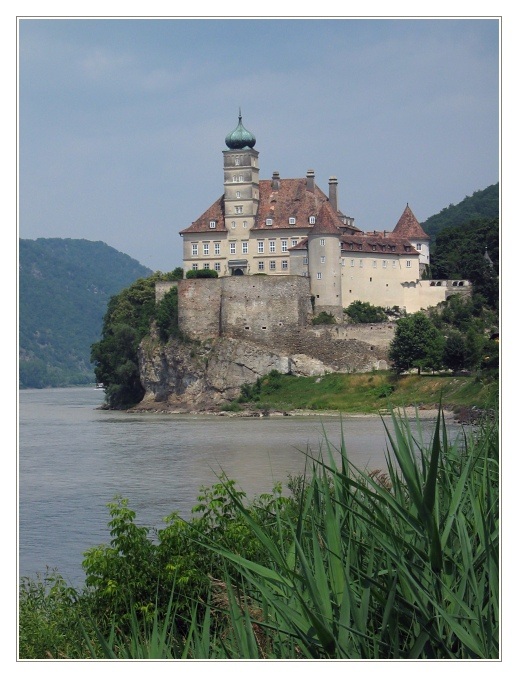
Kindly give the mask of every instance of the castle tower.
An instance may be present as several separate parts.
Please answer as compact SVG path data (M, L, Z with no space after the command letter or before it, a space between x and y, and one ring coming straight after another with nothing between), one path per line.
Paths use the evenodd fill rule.
M338 217L332 211L329 202L325 202L320 209L314 227L308 232L308 264L310 280L311 293L314 298L315 313L325 312L332 313L340 321L343 317L341 278L341 234Z
M254 223L259 203L259 178L258 151L254 150L256 140L254 135L243 127L241 111L239 109L238 123L237 127L225 137L225 143L228 149L223 151L224 161L224 218L229 240L234 238L241 243L249 239L249 233ZM236 259L228 261L229 271L233 274L242 274L247 272L247 260Z
M424 231L407 203L407 204L392 234L397 237L407 239L411 244L419 253L419 269L421 278L426 269L430 264L429 245L430 237Z

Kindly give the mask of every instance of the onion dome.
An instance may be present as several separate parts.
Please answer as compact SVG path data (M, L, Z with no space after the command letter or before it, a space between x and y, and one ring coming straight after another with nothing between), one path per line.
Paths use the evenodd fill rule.
M242 122L241 110L239 110L238 125L233 131L226 136L225 141L226 144L229 149L236 149L253 148L256 142L256 137L243 127Z

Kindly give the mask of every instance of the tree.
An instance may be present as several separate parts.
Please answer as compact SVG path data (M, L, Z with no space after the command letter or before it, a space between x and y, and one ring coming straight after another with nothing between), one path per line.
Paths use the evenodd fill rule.
M104 384L107 401L110 407L117 409L127 408L139 402L145 394L140 381L138 359L138 347L143 337L149 333L151 324L157 313L157 306L155 300L155 285L157 281L174 280L183 275L182 269L177 269L176 272L165 274L158 272L147 278L138 279L135 283L110 299L104 319L101 340L91 346L91 359L95 366L96 379ZM163 334L170 333L171 327L163 320ZM173 295L167 295L166 305L174 306Z
M465 342L460 332L454 331L447 337L444 348L443 361L445 366L455 372L456 371L464 367L466 363L467 351Z
M395 371L399 374L412 368L417 368L420 375L422 369L437 369L441 368L444 345L444 338L428 318L421 311L403 318L397 321L395 336L389 347L389 358L392 362Z
M351 303L344 311L353 323L375 323L387 321L387 315L381 307L372 305L368 302L363 302L356 300Z

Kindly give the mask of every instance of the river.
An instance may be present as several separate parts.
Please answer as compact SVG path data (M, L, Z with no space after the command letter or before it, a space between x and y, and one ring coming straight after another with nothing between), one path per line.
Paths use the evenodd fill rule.
M315 455L324 447L324 432L332 445L339 447L342 427L349 458L357 466L370 469L385 468L386 433L379 416L304 416L245 418L201 415L134 414L101 410L104 393L91 386L65 389L25 390L19 393L18 500L19 576L33 576L47 567L56 568L73 586L81 586L84 580L81 564L84 551L91 546L109 541L107 504L118 494L128 499L130 507L137 512L137 523L155 527L163 526L163 518L175 510L188 518L200 487L212 485L222 470L251 496L271 490L275 482L303 472L308 449ZM432 422L423 422L430 430Z

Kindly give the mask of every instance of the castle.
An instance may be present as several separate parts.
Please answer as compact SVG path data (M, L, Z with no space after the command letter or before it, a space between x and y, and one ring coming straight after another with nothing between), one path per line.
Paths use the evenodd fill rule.
M259 153L255 149L256 139L243 125L240 110L237 127L225 137L226 148L223 152L224 194L188 227L182 230L184 270L214 269L221 276L238 276L260 274L275 276L295 275L309 278L315 312L326 311L340 318L344 307L357 300L386 308L397 307L410 313L438 304L460 286L469 287L468 281L427 281L422 277L430 264L429 239L407 204L394 230L364 232L355 226L353 218L342 213L338 207L338 183L336 177L330 177L328 196L316 185L314 170L308 170L304 178L281 179L279 172L274 172L271 180L259 179Z

